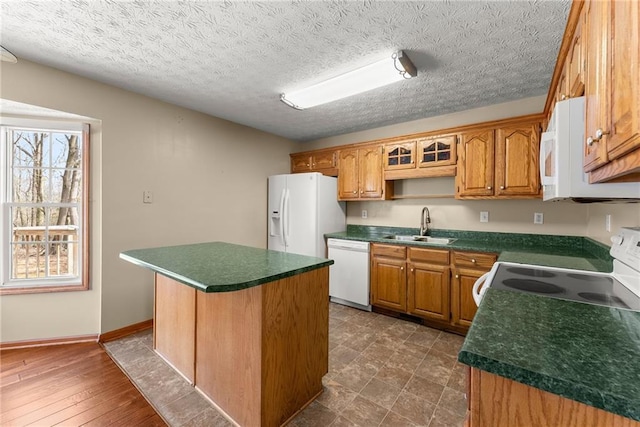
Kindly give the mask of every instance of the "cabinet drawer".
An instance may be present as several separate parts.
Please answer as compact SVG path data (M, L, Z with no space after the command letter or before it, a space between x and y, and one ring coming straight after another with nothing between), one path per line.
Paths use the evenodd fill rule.
M443 264L449 264L449 250L426 249L422 248L417 248L409 247L409 257L411 261L415 261L432 263Z
M453 254L454 259L453 264L458 267L467 267L474 268L490 270L497 258L495 254L480 253L466 252L460 252L454 251Z
M406 257L406 247L402 246L392 245L376 244L372 244L372 254L375 256L382 256L394 258L398 258L405 259Z

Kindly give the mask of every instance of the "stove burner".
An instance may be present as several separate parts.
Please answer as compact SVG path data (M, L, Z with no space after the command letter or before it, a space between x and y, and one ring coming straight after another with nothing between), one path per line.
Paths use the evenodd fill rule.
M570 273L566 275L574 279L592 282L605 282L611 284L613 284L613 280L611 277L594 275L580 274L574 273Z
M507 268L507 271L516 274L535 277L553 277L556 275L553 273L545 270L541 270L529 268L515 267Z
M523 291L526 291L535 293L552 294L564 293L564 289L556 285L536 280L526 279L521 279L509 278L511 279L506 279L502 282L507 287Z
M586 300L596 302L603 303L609 306L628 308L631 308L626 304L618 296L600 293L582 292L577 294Z

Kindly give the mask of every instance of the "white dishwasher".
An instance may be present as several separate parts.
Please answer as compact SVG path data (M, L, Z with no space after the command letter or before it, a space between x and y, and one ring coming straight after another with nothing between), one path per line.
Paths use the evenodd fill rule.
M330 301L364 310L371 311L369 288L369 242L354 241L329 238L327 242L328 248L328 258L334 260L334 264L330 266L329 291Z

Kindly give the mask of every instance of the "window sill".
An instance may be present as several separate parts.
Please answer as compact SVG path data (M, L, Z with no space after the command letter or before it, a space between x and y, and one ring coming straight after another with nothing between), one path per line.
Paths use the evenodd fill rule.
M54 293L61 292L84 291L89 290L88 282L87 284L67 285L36 286L24 287L0 287L0 295L30 294L41 293Z

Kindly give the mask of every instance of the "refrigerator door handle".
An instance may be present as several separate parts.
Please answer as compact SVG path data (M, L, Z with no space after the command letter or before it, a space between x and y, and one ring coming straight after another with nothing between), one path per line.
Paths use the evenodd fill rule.
M282 211L283 213L282 224L283 222L283 242L285 247L289 245L288 240L290 228L290 224L289 199L290 194L289 189L284 189L284 207Z
M279 212L280 214L278 224L278 234L280 238L282 245L285 245L284 228L284 221L285 217L284 210L285 197L286 189L283 188L280 195Z

